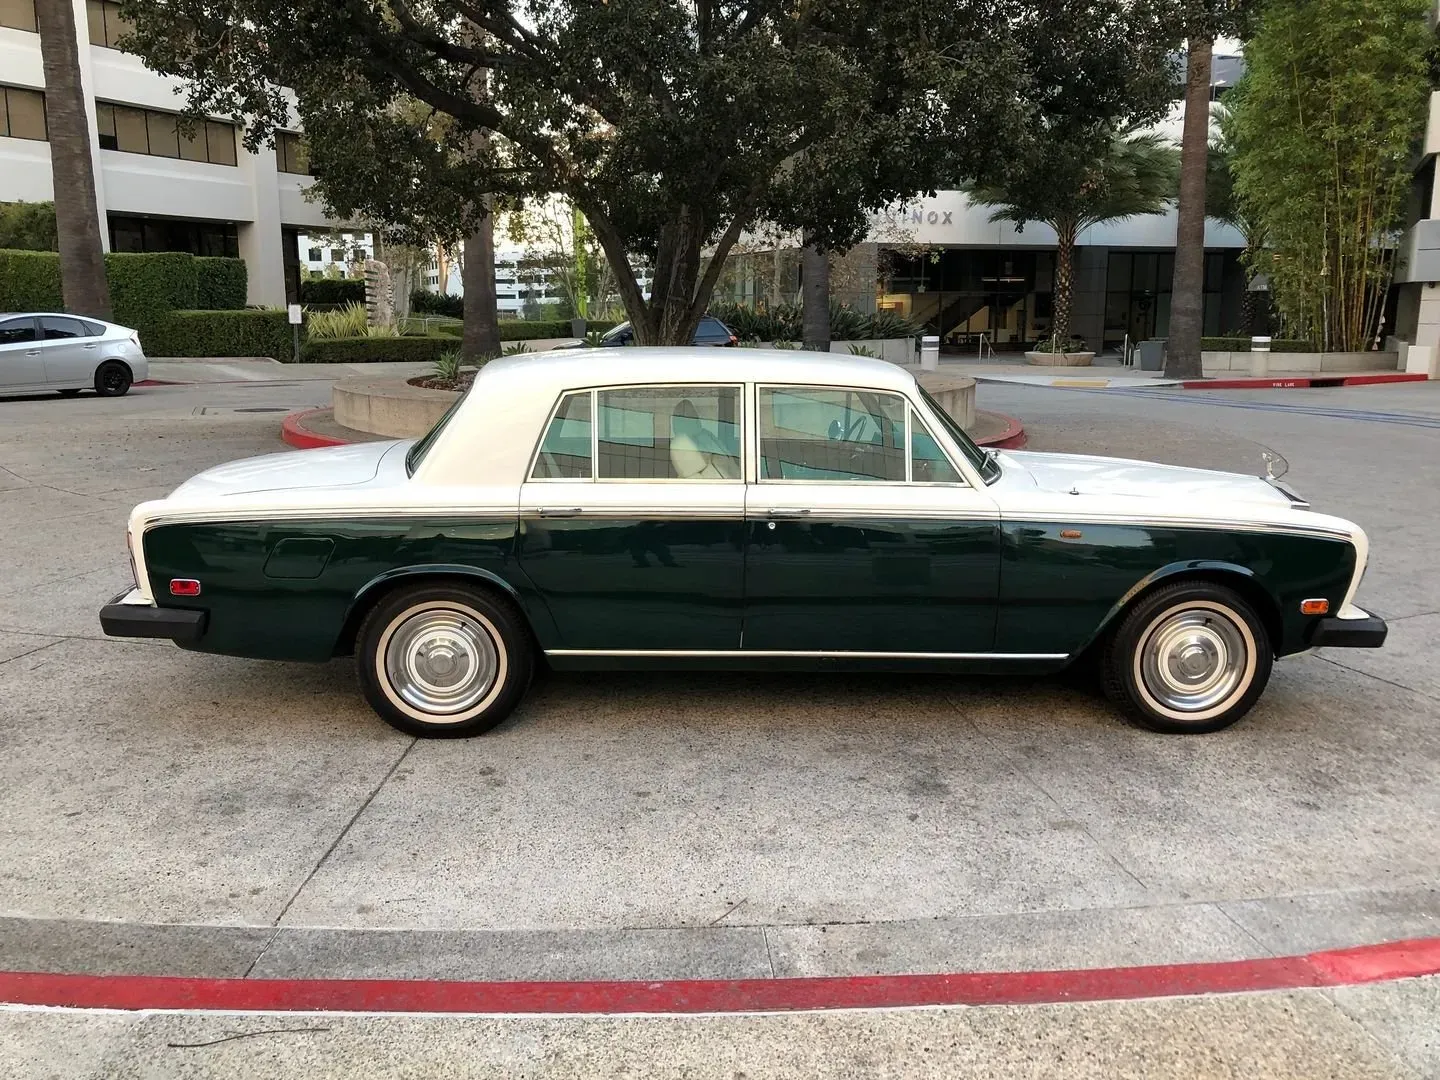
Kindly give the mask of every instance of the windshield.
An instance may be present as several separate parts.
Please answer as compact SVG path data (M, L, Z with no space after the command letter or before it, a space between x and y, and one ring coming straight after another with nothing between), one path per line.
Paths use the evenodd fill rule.
M465 393L457 394L456 399L436 423L426 434L416 441L406 455L406 466L407 476L412 476L440 434L468 394L468 389Z
M1001 471L998 462L989 454L976 445L966 432L930 394L917 383L917 391L949 434L970 463L979 473L983 481L988 484L999 477Z

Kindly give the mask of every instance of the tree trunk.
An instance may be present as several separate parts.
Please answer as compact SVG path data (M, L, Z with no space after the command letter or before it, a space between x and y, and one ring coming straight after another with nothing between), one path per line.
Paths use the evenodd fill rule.
M782 302L782 282L783 260L782 252L777 238L772 254L771 279L769 293L769 303L772 310L779 307Z
M1077 229L1072 223L1057 228L1057 245L1053 301L1052 340L1057 350L1064 351L1067 347L1070 335L1074 272L1074 257Z
M1245 336L1254 336L1257 332L1255 328L1257 315L1256 294L1251 289L1247 280L1245 290L1242 296L1240 311L1240 318L1241 330Z
M830 321L830 269L828 253L808 244L803 250L802 287L802 309L803 345L806 350L824 352L829 352L831 344Z
M1197 378L1202 375L1201 348L1203 316L1205 204L1209 130L1209 105L1212 59L1212 41L1191 39L1189 43L1184 121L1181 151L1177 234L1170 317L1164 374L1169 378Z
M493 214L487 212L474 233L465 239L463 262L464 312L461 354L463 363L475 365L500 355L502 347L499 336L495 277L494 273Z
M87 107L81 83L73 8L69 0L35 0L45 82L46 119L52 170L63 304L67 311L108 320L112 314L99 221Z

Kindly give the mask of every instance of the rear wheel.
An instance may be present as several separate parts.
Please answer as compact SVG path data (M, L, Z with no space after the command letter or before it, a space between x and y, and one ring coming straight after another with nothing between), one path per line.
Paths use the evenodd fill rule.
M121 396L128 392L132 383L132 374L128 366L122 362L112 360L101 364L95 374L95 390L98 395L107 397Z
M421 737L460 737L484 733L502 722L523 696L533 672L533 650L523 618L514 605L494 594L467 585L421 585L400 590L382 599L363 621L357 636L356 656L362 688L369 703L382 718L401 731Z
M1264 691L1272 668L1273 647L1262 620L1240 595L1227 587L1201 582L1186 582L1160 588L1140 601L1125 617L1105 648L1102 665L1105 692L1136 722L1152 730L1168 733L1201 733L1217 731L1234 723L1247 713Z

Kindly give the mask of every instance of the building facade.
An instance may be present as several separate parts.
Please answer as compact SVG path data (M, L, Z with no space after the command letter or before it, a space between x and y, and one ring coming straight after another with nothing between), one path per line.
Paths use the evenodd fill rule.
M194 125L176 124L185 101L181 81L147 70L139 58L114 47L128 28L112 0L73 0L82 86L87 97L95 183L103 243L109 251L186 251L202 255L240 256L247 262L250 304L279 306L298 297L300 232L339 226L304 195L311 181L299 131L278 133L275 146L248 153L239 126L219 117ZM54 196L44 105L44 75L32 0L0 0L0 201L48 201Z

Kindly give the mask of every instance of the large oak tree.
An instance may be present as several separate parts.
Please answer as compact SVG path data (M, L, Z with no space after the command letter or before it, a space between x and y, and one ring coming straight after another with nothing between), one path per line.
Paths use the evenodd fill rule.
M320 196L335 212L414 227L417 236L468 233L485 201L561 193L583 212L607 258L640 343L688 343L730 249L747 227L764 218L801 230L820 249L844 248L863 235L872 209L971 177L1003 173L1022 133L1050 109L1112 117L1156 110L1168 81L1169 0L126 0L138 30L129 42L154 68L191 79L190 108L242 118L253 146L296 119L287 88L292 87L308 138ZM636 264L654 269L648 301L630 268ZM420 124L396 102L421 101L430 111Z

